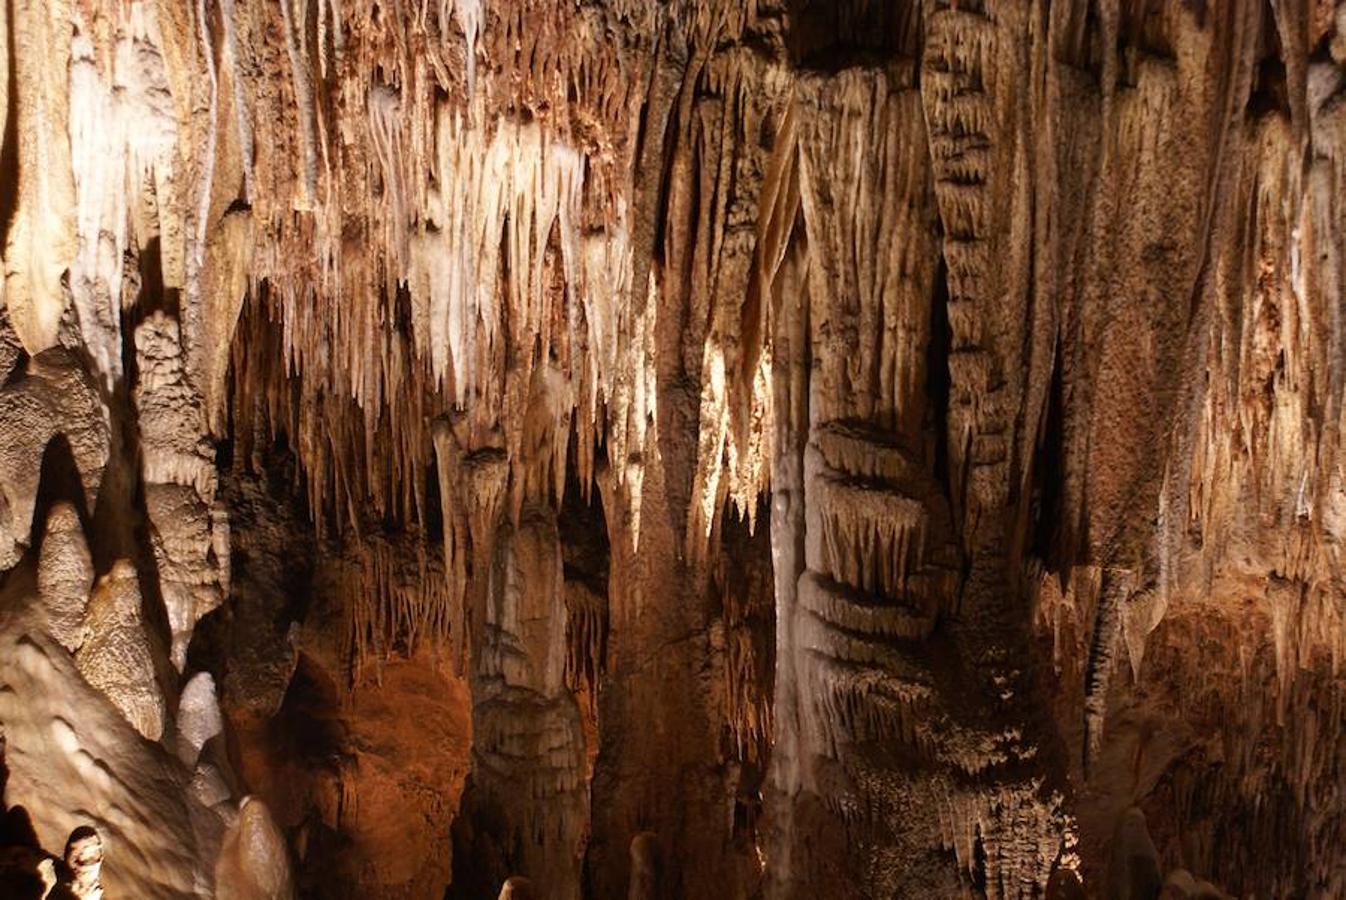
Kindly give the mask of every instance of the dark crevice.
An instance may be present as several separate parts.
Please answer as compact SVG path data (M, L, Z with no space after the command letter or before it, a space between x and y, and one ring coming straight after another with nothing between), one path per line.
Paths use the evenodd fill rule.
M1042 435L1033 464L1029 519L1029 554L1044 562L1050 570L1057 570L1069 563L1059 540L1061 535L1058 527L1064 513L1064 469L1066 458L1064 423L1064 388L1062 372L1062 354L1057 352L1052 370Z
M178 320L180 311L180 290L166 287L163 274L160 237L156 236L148 241L140 251L138 270L140 281L140 290L136 305L136 322L142 321L156 311ZM123 330L126 340L134 348L134 330Z
M59 434L51 439L43 453L37 500L33 518L33 539L30 546L40 551L41 540L45 533L47 518L52 507L59 502L68 502L75 510L85 533L90 531L91 519L83 485L69 440L64 434Z
M985 895L988 889L988 856L983 834L980 825L977 825L975 839L973 847L972 874L973 885L980 894Z
M0 372L0 387L7 387L15 385L25 377L30 358L27 352L20 347L11 369L6 373ZM0 273L1 279L4 273Z
M770 528L770 503L766 496L760 497L755 512L756 529L750 532L748 520L738 517L728 504L721 514L720 563L713 589L718 593L719 613L726 633L734 637L726 642L726 653L751 654L747 659L729 659L729 666L739 671L750 671L751 679L743 686L748 698L770 708L774 692L776 635L775 583ZM758 735L736 734L728 721L724 730L722 755L737 762L732 833L736 845L746 853L758 844L763 808L763 796L773 740L769 721L763 722Z
M572 464L568 469L565 491L557 519L557 524L562 551L565 580L581 582L598 596L606 598L611 555L608 529L600 491L590 490L587 502ZM568 457L574 460L572 432L572 451Z
M1267 114L1280 113L1288 119L1292 115L1284 56L1273 11L1269 8L1263 11L1263 25L1261 41L1261 55L1254 68L1246 110L1249 119L1255 119Z
M788 0L789 29L786 36L787 49L791 62L799 69L832 74L851 67L881 67L900 59L918 59L921 51L922 25L920 4L889 0Z
M950 476L948 416L952 385L949 365L953 336L948 313L949 294L947 265L942 255L938 265L931 298L930 321L930 334L926 357L926 431L929 437L933 478L951 504L954 498Z
M0 137L0 252L7 246L9 232L17 209L20 174L18 147L18 112L19 96L17 70L17 62L15 0L6 0L7 71L3 75L7 80L6 96L7 100L3 133Z
M136 326L142 320L139 307L123 311L121 326L123 376L103 396L110 424L109 457L93 514L93 526L90 532L90 549L96 572L105 574L117 559L130 559L138 572L147 626L167 644L171 632L161 591L159 573L150 538L150 524L147 520L143 463L138 416L131 394L139 375L134 338Z
M1097 9L1097 4L1093 2L1067 4L1061 14L1060 25L1052 29L1058 35L1053 42L1057 61L1091 75L1095 83L1101 82L1103 67L1101 40L1102 28Z

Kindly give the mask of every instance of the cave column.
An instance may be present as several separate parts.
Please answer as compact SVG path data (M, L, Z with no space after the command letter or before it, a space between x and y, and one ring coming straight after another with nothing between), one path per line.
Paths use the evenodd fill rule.
M473 735L472 766L455 830L453 894L459 896L492 896L506 876L517 875L530 879L548 897L579 898L580 869L587 818L584 739L579 708L564 679L566 654L562 560L554 510L547 503L526 503L517 525L507 520L499 524L488 579L485 616L479 651L473 658L471 678Z
M472 702L472 766L454 826L454 874L450 897L493 897L509 877L528 880L542 896L573 900L581 896L581 870L588 815L586 747L579 706L566 680L568 649L563 558L557 522L555 435L569 432L568 417L528 416L520 429L524 451L513 463L499 444L501 428L473 438L463 417L436 426L436 443L446 500L446 524L448 568L462 564L462 534L470 534L470 575L460 582L465 589L462 625ZM560 379L539 369L528 383L529 409L555 409Z
M801 226L771 277L775 351L776 448L772 534L778 596L776 732L768 808L772 828L766 853L768 896L905 896L918 890L909 873L942 869L918 864L948 844L936 812L951 750L938 733L944 707L932 638L937 620L954 606L959 580L959 555L943 487L935 476L940 442L926 388L938 267L934 196L913 59L888 69L856 69L802 78L776 165L783 179L797 178ZM954 879L936 892L957 890ZM891 273L870 280L867 271Z
M611 554L608 670L599 693L600 747L593 784L593 842L590 859L594 896L625 896L630 880L656 883L651 898L705 898L738 896L731 832L733 793L722 759L721 723L715 716L710 679L716 675L710 625L711 587L708 571L684 559L665 491L663 467L646 463L641 487L639 548L633 545L632 485L605 477L603 495L610 532ZM645 863L632 869L633 858Z

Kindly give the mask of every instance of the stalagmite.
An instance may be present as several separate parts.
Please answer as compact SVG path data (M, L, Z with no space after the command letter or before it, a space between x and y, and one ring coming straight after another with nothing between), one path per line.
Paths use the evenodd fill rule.
M538 896L532 882L526 878L515 876L506 880L500 891L498 900L532 900Z
M40 845L59 857L74 826L89 825L103 837L104 855L100 878L108 896L136 896L157 900L194 895L199 884L208 883L223 825L215 815L192 801L188 788L190 775L166 748L145 738L104 693L86 683L76 664L97 644L91 637L76 659L45 635L36 609L20 610L8 605L0 615L0 712L4 738L0 743L0 780L4 783L4 803L17 813ZM91 607L112 591L104 580L94 591Z
M142 611L142 598L138 573L128 560L117 560L109 572L98 580L89 599L86 621L87 636L75 658L80 673L90 685L101 691L131 725L148 740L157 741L161 738L167 718L166 702L157 680L153 654Z
M172 637L171 659L180 672L185 666L187 648L197 622L222 602L227 575L217 552L220 531L228 525L215 514L216 473L208 439L204 398L186 374L178 323L161 313L155 313L136 329L137 381L134 392L143 462L145 509Z
M38 564L37 587L47 613L49 633L72 653L78 652L87 637L85 615L95 574L82 523L75 508L67 502L59 502L49 511Z
M653 900L659 896L660 885L658 875L658 849L657 836L649 832L644 832L632 839L630 850L630 882L626 900Z
M237 817L224 838L215 868L216 897L220 900L292 900L294 893L286 844L265 803L254 797L245 797L239 805Z
M1147 830L1144 813L1135 807L1125 811L1118 823L1113 845L1109 873L1109 896L1118 900L1133 900L1156 897L1164 887L1157 852Z
M194 769L205 743L222 732L223 724L216 694L216 686L212 675L208 672L199 672L188 681L181 694L175 721L178 735L178 754L186 766Z
M492 885L477 886L492 859L508 860L533 883L546 885L549 897L580 897L579 863L587 810L580 711L565 682L565 649L562 562L553 514L546 505L526 505L516 528L502 523L499 535L486 545L496 553L481 577L488 579L481 646L472 659L474 762L461 803L481 824L456 830L454 860L473 860L473 868L464 867L449 891L465 898ZM530 831L550 835L545 846L531 846L526 836Z
M809 897L1346 896L1346 642L1343 267L1346 3L988 3L983 0L278 0L14 0L0 5L0 764L5 828L32 814L22 848L0 855L31 871L86 822L105 840L108 897L281 896L803 899Z

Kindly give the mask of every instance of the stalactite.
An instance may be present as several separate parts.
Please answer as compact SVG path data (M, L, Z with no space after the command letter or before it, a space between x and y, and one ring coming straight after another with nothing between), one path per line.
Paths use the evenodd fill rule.
M774 620L774 579L766 550L768 543L759 536L745 534L745 523L739 521L725 537L714 575L715 585L722 598L721 626L724 633L725 648L723 654L726 720L732 736L735 757L754 766L763 766L769 761L773 732L772 696L775 648L771 640Z
M24 95L12 97L9 115L16 122L18 174L17 191L12 217L5 231L5 297L13 327L29 353L35 353L53 346L66 301L61 280L75 254L75 195L72 176L69 119L69 78L71 47L65 37L70 11L69 0L23 0L10 6L10 84L25 86Z
M566 608L565 639L566 644L565 685L572 691L586 691L593 703L604 668L608 624L605 598L597 596L580 582L567 581L565 588L565 604Z
M218 548L225 538L227 519L215 503L217 480L213 450L209 444L204 397L188 378L178 323L157 311L140 324L135 331L137 379L132 392L139 426L145 506L163 599L172 634L171 659L181 672L185 667L187 649L197 621L221 604L228 588L222 576L227 553L222 561Z
M221 19L223 31L223 43L230 81L233 88L233 105L237 135L243 173L242 197L245 202L250 202L255 195L254 175L255 132L246 95L240 88L244 80L241 67L236 0L221 0ZM340 28L336 32L339 42Z
M449 647L454 599L437 554L420 542L412 542L410 546L371 536L356 545L352 558L335 561L340 570L336 582L349 617L349 635L347 650L352 684L359 683L366 666L378 663L395 649L407 656L414 656L419 643L437 651Z
M295 23L294 0L281 0L280 6L286 47L291 70L291 85L298 112L298 130L301 150L299 192L295 198L297 209L312 209L319 203L318 188L318 145L314 90L307 54L306 22ZM205 29L204 7L202 4L200 20ZM299 9L307 10L306 2Z
M527 878L549 893L578 892L580 853L596 892L753 894L774 895L1040 894L1052 878L1100 890L1116 824L1138 807L1160 857L1245 894L1330 896L1346 891L1340 782L1345 634L1339 543L1346 526L1340 443L1346 386L1340 313L1346 24L1339 4L1051 4L570 0L281 0L277 3L13 0L0 13L0 576L40 602L0 603L1 669L32 697L35 674L75 688L108 734L124 732L108 702L147 735L167 727L169 661L199 689L202 663L261 720L279 708L300 653L330 656L355 686L392 657L443 654L472 684L475 788L458 836L480 827L519 859L458 858L471 877ZM327 642L322 598L287 597L255 649L221 663L212 632L252 613L231 592L230 569L260 555L217 482L227 460L234 480L261 483L294 475L312 530L304 563L322 567L345 631ZM212 858L225 820L250 816L227 840L278 842L264 808L235 810L230 772L190 739L183 760L129 754L183 795L145 846L181 867L194 841ZM611 565L569 581L556 545L572 476L585 503L599 485ZM80 756L75 725L33 724L0 693L27 746L51 747L110 809L138 811L109 773ZM239 887L195 864L194 888L223 895ZM126 883L158 883L188 892L176 871ZM355 810L357 778L346 777L338 805ZM198 636L197 622L227 600L232 607Z
M86 510L94 507L109 456L109 425L93 384L74 358L62 349L52 349L28 361L22 376L14 377L0 390L0 417L8 426L0 432L0 563L0 570L12 567L30 542L43 457L50 452L62 453L67 447L79 479Z
M464 34L466 44L464 52L467 91L469 102L476 98L476 62L478 40L484 15L485 0L454 0L455 11ZM448 21L447 0L440 0L441 4L440 18L441 24Z

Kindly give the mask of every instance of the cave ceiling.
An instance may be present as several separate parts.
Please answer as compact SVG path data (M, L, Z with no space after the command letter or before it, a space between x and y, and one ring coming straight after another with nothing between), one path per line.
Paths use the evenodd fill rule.
M47 898L728 899L1346 897L1346 458L1346 2L1292 0L4 0L0 29L0 896Z

